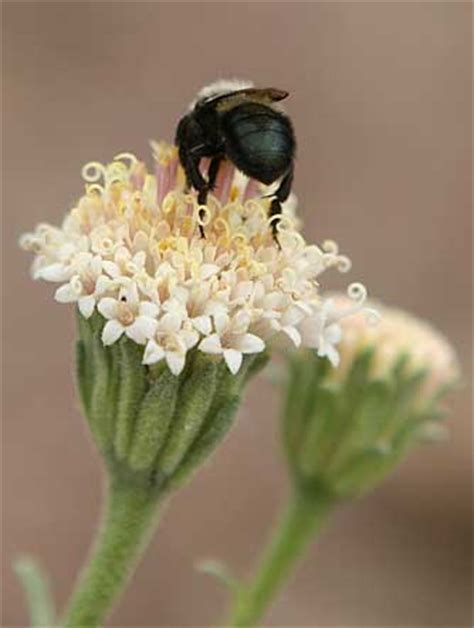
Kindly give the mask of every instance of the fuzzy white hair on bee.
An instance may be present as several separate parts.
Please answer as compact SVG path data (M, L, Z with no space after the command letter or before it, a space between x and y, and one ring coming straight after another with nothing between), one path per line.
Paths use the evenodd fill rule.
M198 102L204 101L245 89L253 87L254 83L248 80L234 79L220 79L200 89L195 98L190 105L189 109L192 110Z

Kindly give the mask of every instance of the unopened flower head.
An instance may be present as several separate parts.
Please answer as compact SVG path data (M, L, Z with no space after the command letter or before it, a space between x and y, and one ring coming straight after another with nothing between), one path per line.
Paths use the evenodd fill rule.
M178 375L185 366L187 352L193 348L223 358L232 373L238 372L244 355L257 353L285 338L295 345L313 348L336 363L338 359L336 345L341 335L339 320L346 310L346 306L339 310L319 293L318 278L331 265L344 272L351 264L332 241L319 246L306 244L298 229L291 199L284 211L275 241L268 216L269 200L255 181L245 179L227 162L221 168L216 185L205 206L198 206L195 193L187 193L175 147L164 143L152 143L155 162L152 172L132 154L119 154L110 164L88 163L81 172L86 183L85 193L68 213L60 228L41 223L33 233L22 236L21 245L36 254L32 269L33 278L60 283L54 296L61 303L76 303L82 315L87 319L97 310L106 320L102 334L103 344L111 345L124 335L144 347L143 362L148 365L165 360L172 372ZM356 287L349 291L356 299L356 310L361 308L366 293Z
M358 313L344 318L341 322L341 341L338 347L340 356L340 366L331 373L332 377L341 380L350 368L358 354L365 349L372 349L373 353L371 370L374 377L385 378L399 361L403 360L405 372L414 374L418 372L427 374L419 392L420 397L429 400L433 395L451 385L459 379L460 373L459 366L455 351L449 341L427 321L418 318L400 309L388 307L378 302L374 302L366 309L377 312L378 320L368 326L366 319ZM333 296L335 307L343 308L348 306L348 299L343 295Z
M323 488L338 498L354 497L369 490L380 482L418 441L445 439L447 431L441 419L445 415L439 401L460 376L454 351L448 342L426 322L419 320L407 313L370 302L364 316L356 311L340 320L339 365L334 368L308 351L295 352L290 356L284 417L284 438L290 464L296 483L310 490ZM346 296L336 294L329 298L327 308L349 314L352 305ZM367 311L372 320L367 321Z

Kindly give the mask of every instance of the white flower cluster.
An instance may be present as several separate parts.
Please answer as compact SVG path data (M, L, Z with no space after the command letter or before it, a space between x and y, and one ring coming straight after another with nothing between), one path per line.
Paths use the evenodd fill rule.
M228 162L222 167L214 190L205 206L197 206L196 195L185 191L184 178L174 146L154 143L155 168L153 174L130 153L119 154L109 165L91 162L82 169L87 191L66 216L60 229L43 223L21 239L21 245L36 254L32 269L33 278L62 283L54 297L61 303L75 302L84 317L89 318L96 308L106 320L101 340L108 346L124 335L144 346L143 363L151 364L164 359L173 373L178 374L184 367L187 351L194 347L206 353L221 355L232 373L238 372L244 354L262 352L268 344L286 338L295 345L312 347L336 363L339 358L335 347L342 333L337 321L348 308L340 310L319 295L317 278L330 265L346 271L351 265L331 241L320 247L306 244L289 212L285 212L278 226L277 243L273 237L268 217L269 198L261 198L256 182L243 179ZM350 290L360 310L366 292L355 283Z

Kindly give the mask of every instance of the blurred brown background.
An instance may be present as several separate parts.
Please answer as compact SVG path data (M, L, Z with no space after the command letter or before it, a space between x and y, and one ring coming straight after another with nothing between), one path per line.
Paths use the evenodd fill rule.
M335 238L355 262L350 278L364 281L372 294L429 318L454 341L463 362L466 384L470 382L471 311L470 240L471 115L470 84L471 4L454 2L398 3L22 3L4 3L4 382L4 626L21 626L27 622L22 596L9 565L20 551L36 555L51 574L57 601L63 604L89 543L98 513L101 469L75 405L72 372L73 310L54 304L51 287L28 279L29 258L17 248L17 237L40 221L57 222L81 191L80 168L88 160L107 160L124 149L148 156L148 137L172 139L177 118L198 88L218 77L239 76L292 91L288 106L299 136L296 188L309 240ZM419 450L377 493L339 512L267 617L269 626L471 626L471 421L468 385L452 400L452 438L448 443ZM219 557L241 575L249 569L275 512L287 492L277 434L278 394L267 382L254 382L234 431L205 469L172 501L157 536L111 621L112 626L207 626L222 616L227 598L222 585L192 569L198 557ZM326 287L342 286L350 279L324 276Z

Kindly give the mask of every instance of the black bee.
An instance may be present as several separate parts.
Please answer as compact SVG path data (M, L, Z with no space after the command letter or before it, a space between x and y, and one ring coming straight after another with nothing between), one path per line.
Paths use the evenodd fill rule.
M295 135L290 119L274 104L288 97L288 92L273 88L256 89L251 83L240 83L236 81L221 81L202 89L189 111L180 121L177 128L175 141L179 150L179 158L186 175L188 186L197 190L199 204L205 204L208 192L213 189L221 162L226 158L247 176L268 185L280 180L279 185L274 193L270 208L270 216L281 215L281 204L289 197L293 179L293 165L296 147ZM206 180L200 170L200 160L206 157L211 159ZM272 225L274 236L278 220L274 220Z

